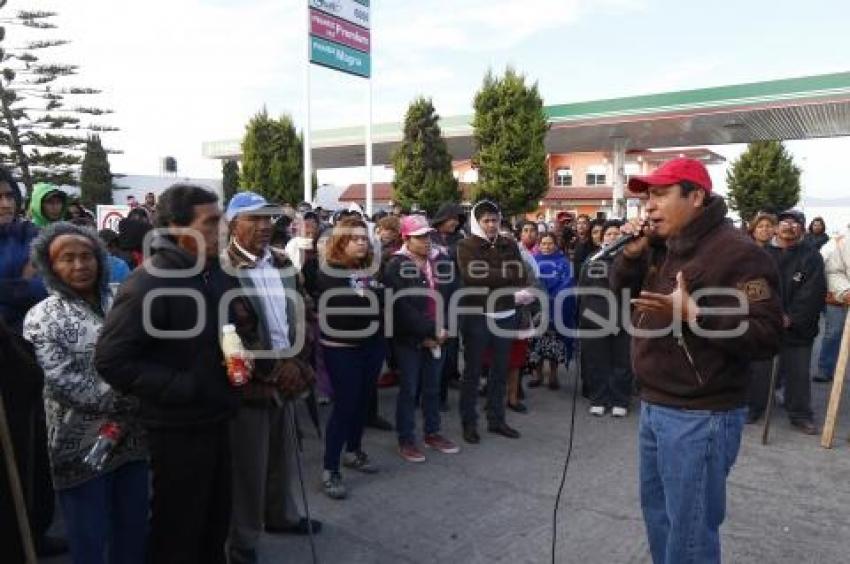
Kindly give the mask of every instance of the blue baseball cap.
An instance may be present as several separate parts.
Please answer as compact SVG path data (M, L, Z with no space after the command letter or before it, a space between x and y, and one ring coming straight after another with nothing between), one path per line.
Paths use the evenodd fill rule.
M266 199L260 195L253 192L239 192L230 200L225 213L226 222L231 222L237 215L264 210L265 214L273 215L275 213L279 214L283 212L280 206L268 203Z

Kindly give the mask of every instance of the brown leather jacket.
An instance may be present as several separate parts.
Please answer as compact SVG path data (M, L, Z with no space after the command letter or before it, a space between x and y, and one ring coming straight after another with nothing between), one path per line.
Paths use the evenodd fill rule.
M745 405L748 379L747 367L752 360L769 358L777 352L782 336L782 315L777 268L766 252L725 219L727 208L721 197L708 198L704 212L664 245L655 245L641 257L629 259L622 255L615 260L612 276L612 289L619 291L625 288L668 294L675 290L677 273L682 271L690 294L710 288L738 289L745 298L746 312L738 314L703 315L696 321L700 328L713 331L733 329L746 322L745 330L738 336L730 338L699 336L685 323L679 337L669 329L660 336L632 336L632 363L634 372L641 384L641 398L647 402L681 408L705 410L729 410ZM656 313L633 314L632 324L639 329L661 329L671 324ZM697 300L700 308L734 307L740 304L739 299L729 296L707 295Z
M528 277L527 268L520 253L517 242L500 235L492 242L478 236L471 236L459 242L457 248L457 264L464 288L481 287L491 290L505 288L522 289L528 286ZM505 295L496 299L494 309L486 313L498 312L515 309L516 305L513 296ZM486 306L487 295L470 295L459 303L465 307L480 307L483 313Z
M250 405L261 406L280 403L286 399L283 387L286 381L294 377L311 383L314 379L313 370L309 363L312 351L312 333L309 329L305 331L305 344L295 357L283 359L256 359L252 380L242 388L242 401ZM264 297L248 294L236 298L231 302L229 314L246 349L268 351L271 347L260 301ZM240 276L230 277L232 288L253 288L252 282L244 270L256 267L255 263L231 243L223 254L222 261L238 271ZM314 322L313 315L298 307L289 300L280 297L280 307L285 308L289 324L289 341L295 343L295 326L300 323L310 324ZM283 287L303 293L296 283L296 278L285 270L291 266L290 260L272 247L273 265L282 270L281 275Z

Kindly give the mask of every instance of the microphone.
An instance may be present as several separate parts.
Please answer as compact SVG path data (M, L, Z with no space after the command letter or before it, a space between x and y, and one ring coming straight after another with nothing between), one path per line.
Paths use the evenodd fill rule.
M594 261L613 256L620 251L623 247L639 238L642 234L638 233L625 234L620 237L613 243L609 246L601 249L589 258L588 261Z

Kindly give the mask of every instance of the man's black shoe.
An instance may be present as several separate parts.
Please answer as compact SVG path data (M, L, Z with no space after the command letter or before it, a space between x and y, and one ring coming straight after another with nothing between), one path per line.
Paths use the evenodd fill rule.
M488 432L501 435L507 438L515 439L520 438L520 433L515 429L511 427L504 422L502 422L495 424L488 424Z
M35 541L35 547L37 556L46 558L66 554L69 550L67 539L45 535Z
M749 411L747 417L746 423L749 424L753 424L757 422L762 417L762 413L751 411Z
M313 534L319 534L322 528L322 524L320 521L313 519L301 518L297 523L283 527L271 526L266 525L266 532L271 533L276 533L300 535L309 535L309 525L312 524L312 530Z
M465 442L472 444L478 444L480 441L480 436L477 430L476 425L472 424L467 424L463 426L463 438Z
M798 430L807 435L814 435L818 434L817 428L812 421L804 420L798 420L794 421L791 421L791 425Z
M372 428L379 430L386 431L392 431L393 427L391 423L379 415L371 418L367 421L366 426Z

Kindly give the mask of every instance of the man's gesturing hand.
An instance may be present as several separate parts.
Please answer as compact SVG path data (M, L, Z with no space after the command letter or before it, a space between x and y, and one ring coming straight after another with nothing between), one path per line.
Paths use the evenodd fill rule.
M679 272L676 277L677 285L675 290L669 294L664 294L642 291L639 297L630 301L639 312L658 312L675 321L682 321L691 322L696 320L699 313L699 307L689 293L682 272Z

